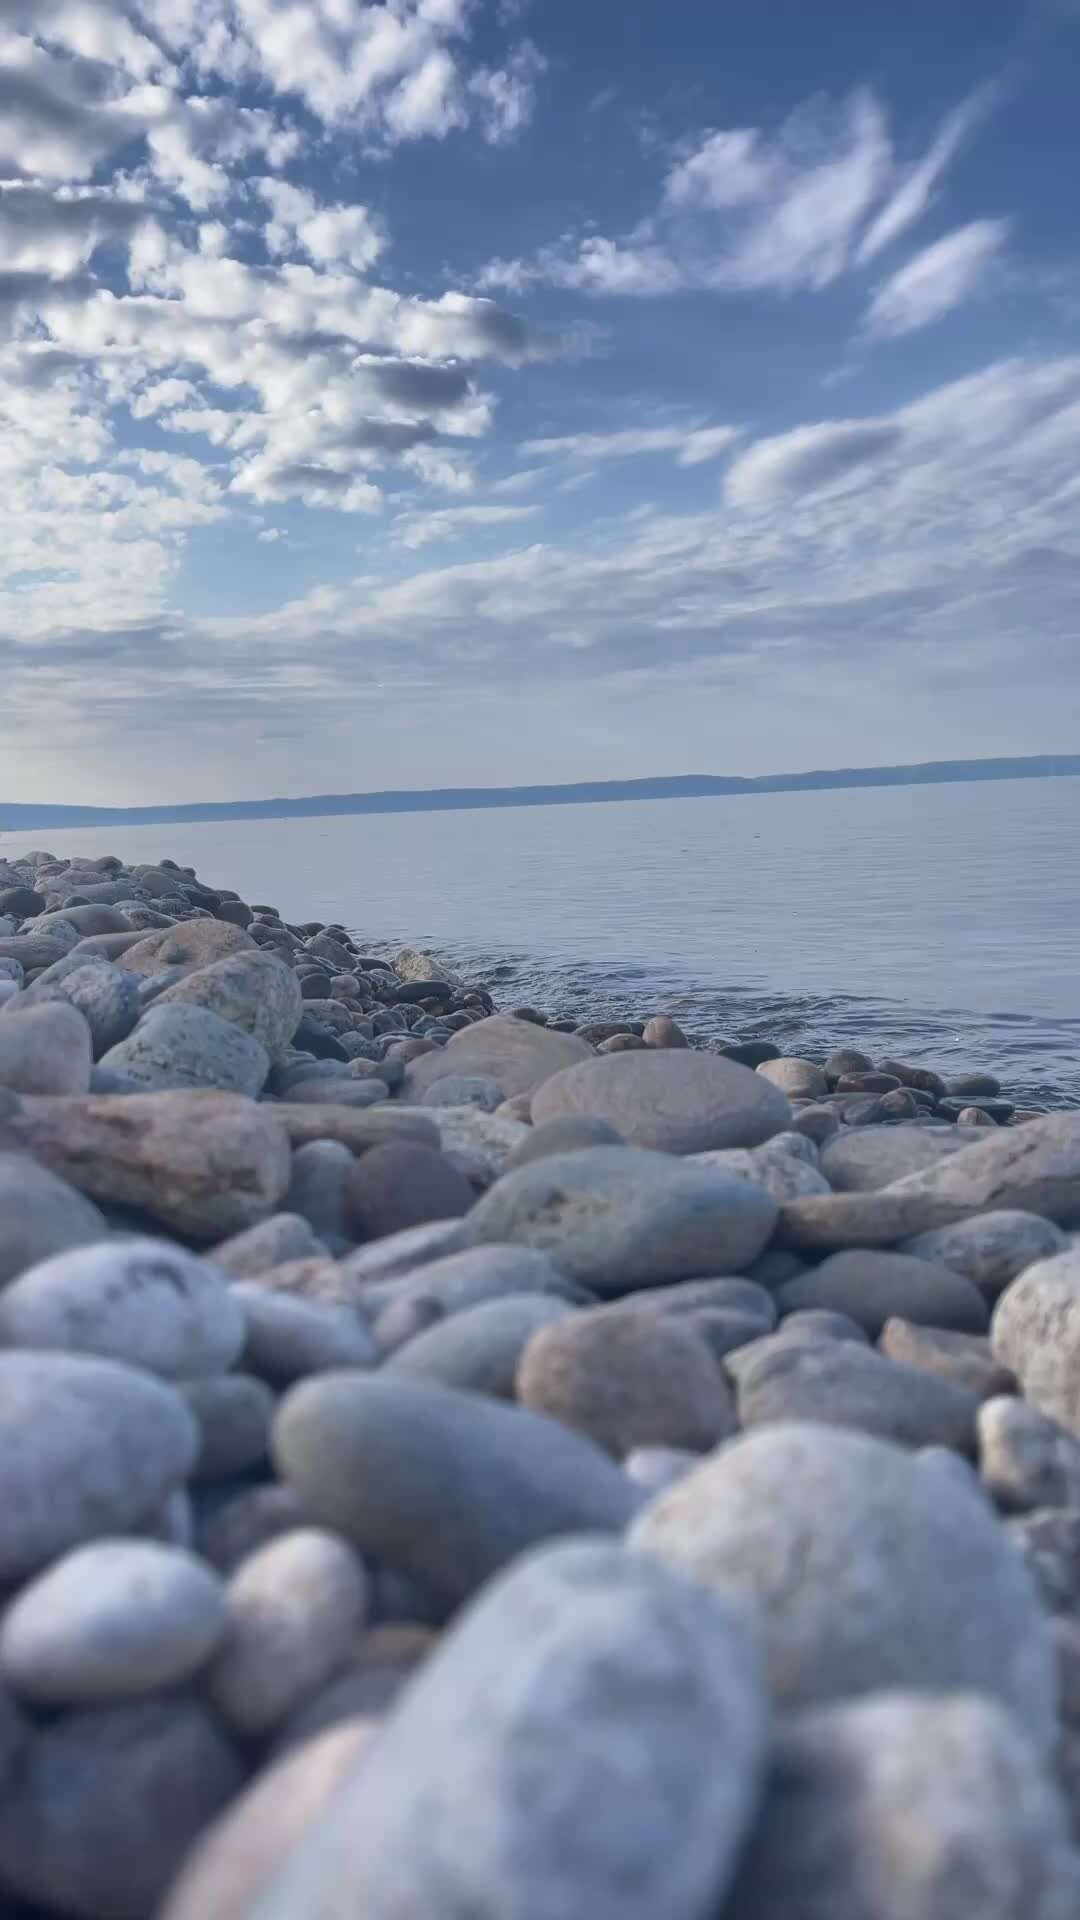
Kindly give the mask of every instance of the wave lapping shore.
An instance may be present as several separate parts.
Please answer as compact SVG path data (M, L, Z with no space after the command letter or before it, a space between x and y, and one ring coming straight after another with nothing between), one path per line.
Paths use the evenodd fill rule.
M1080 1112L1019 1109L993 1074L949 1074L848 1048L807 1060L759 1038L693 1045L673 1018L581 1022L511 1007L422 951L379 952L339 925L297 924L181 867L35 854L0 864L0 1796L0 1888L5 1912L99 1920L327 1920L333 1914L450 1920L779 1920L1072 1920L1080 1895Z

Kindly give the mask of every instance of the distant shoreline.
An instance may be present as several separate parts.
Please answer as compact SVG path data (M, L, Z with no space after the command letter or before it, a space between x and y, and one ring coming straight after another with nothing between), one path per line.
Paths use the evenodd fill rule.
M1079 754L931 762L897 766L824 770L745 777L692 774L634 780L533 785L516 787L409 790L119 808L0 803L0 833L33 829L138 825L476 810L696 798L753 796L768 793L1074 777L1080 775Z

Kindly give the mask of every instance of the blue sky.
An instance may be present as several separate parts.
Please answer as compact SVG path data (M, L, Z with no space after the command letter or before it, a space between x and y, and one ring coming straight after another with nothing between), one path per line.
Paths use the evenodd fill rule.
M1074 0L572 0L0 0L0 694L4 703L0 798L115 803L704 771L742 772L1077 748L1080 726L1080 5Z

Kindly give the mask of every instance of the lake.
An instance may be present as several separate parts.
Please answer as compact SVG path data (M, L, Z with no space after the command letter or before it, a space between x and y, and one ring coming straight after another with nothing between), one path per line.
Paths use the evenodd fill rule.
M1023 1100L1080 1103L1080 778L669 801L3 834L0 847L9 858L40 844L61 855L114 852L126 862L171 857L250 900L271 902L288 920L340 920L371 946L429 945L492 985L501 1006L527 1003L590 1017L670 1011L691 1031L714 1039L770 1037L787 1050L820 1054L837 1044L856 1044L879 1056L892 1052L949 1070L986 1066Z

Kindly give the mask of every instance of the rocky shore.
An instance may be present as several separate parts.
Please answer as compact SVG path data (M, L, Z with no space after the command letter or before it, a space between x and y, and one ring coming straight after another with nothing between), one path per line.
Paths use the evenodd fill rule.
M340 926L298 925L183 868L31 855L0 865L0 1912L15 1920L853 1920L1076 1920L1080 1887L1080 1113L1019 1111L992 1075L951 1077L847 1048L812 1062L760 1041L694 1046L661 1009L645 1023L550 1020L412 950L386 957Z

